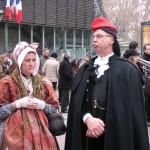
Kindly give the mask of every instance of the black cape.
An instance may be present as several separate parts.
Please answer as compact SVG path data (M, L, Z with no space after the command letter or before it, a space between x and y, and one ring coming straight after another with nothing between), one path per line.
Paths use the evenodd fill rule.
M107 104L106 120L105 129L105 135L104 150L148 150L148 133L146 123L145 111L144 104L144 100L142 86L142 77L138 68L129 62L116 56L112 56L110 59L109 64L110 69L109 84ZM86 87L86 84L93 67L93 61L92 61L80 68L75 77L73 83L70 102L68 117L67 124L67 128L65 144L65 150L84 150L82 146L86 144L86 137L85 133L81 132L82 128L86 128L82 124L81 111L81 107L82 101Z

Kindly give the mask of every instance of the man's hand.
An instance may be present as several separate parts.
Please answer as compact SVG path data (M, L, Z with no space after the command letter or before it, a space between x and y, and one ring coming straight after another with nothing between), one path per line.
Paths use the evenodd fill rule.
M93 138L97 138L104 133L105 129L104 128L105 126L103 121L98 118L90 117L88 117L85 122L88 128L87 133L86 131L86 136Z

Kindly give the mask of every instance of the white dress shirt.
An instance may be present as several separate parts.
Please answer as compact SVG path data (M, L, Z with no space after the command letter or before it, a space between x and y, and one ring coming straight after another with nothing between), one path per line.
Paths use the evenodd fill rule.
M104 76L104 71L108 70L109 68L109 64L108 66L109 60L109 58L113 55L115 54L113 53L112 53L104 57L97 56L99 57L96 59L95 58L94 66L98 65L99 66L97 72L96 71L97 77L98 78L100 78L103 74ZM83 118L83 122L85 123L86 119L90 117L91 117L93 116L89 113L86 113Z

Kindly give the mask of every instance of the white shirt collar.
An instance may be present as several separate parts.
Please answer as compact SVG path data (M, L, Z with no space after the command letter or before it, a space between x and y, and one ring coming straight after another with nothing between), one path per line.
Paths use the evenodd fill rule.
M109 58L113 55L115 54L113 53L112 53L104 57L97 56L99 57L95 59L94 65L97 65L101 66L107 64L108 64Z
M103 57L98 56L98 57L99 58L95 59L94 66L98 66L96 65L100 66L98 68L98 72L96 72L97 76L97 78L100 78L103 74L104 76L104 71L108 70L109 68L108 61L109 63L109 58L113 55L115 54L113 53L112 53L108 55L107 56L102 58Z

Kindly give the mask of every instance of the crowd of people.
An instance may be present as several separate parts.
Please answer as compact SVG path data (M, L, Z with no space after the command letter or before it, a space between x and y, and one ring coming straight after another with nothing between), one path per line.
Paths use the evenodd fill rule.
M150 67L138 62L139 58L145 60L146 62L150 61L150 43L144 45L142 54L140 55L139 47L137 41L132 41L129 45L129 47L121 57L120 47L117 38L117 28L103 17L96 17L90 26L93 31L93 50L97 55L92 58L88 53L81 62L76 58L72 59L69 52L62 54L61 62L57 60L58 56L57 52L50 53L49 48L44 48L42 57L39 57L36 51L38 44L36 43L19 42L8 54L2 54L0 57L0 141L0 150L7 150L27 149L36 150L59 150L59 146L55 137L50 132L48 128L48 121L46 116L50 113L56 112L60 108L62 113L68 113L67 128L64 150L148 150L149 148L147 125L150 125Z

